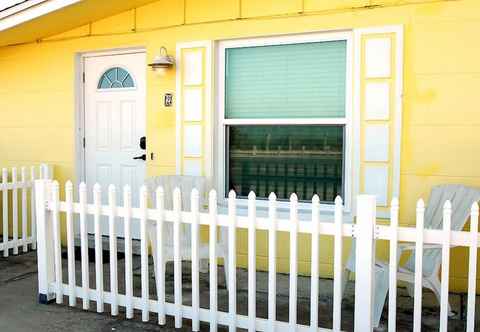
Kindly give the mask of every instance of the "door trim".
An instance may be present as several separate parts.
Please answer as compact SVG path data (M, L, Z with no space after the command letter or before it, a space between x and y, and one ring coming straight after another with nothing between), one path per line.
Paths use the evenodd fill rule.
M74 119L75 125L74 129L75 151L75 162L74 166L75 178L74 182L77 187L81 182L86 180L86 162L85 151L83 142L85 135L85 96L84 85L85 59L87 58L105 56L131 54L142 53L146 54L146 47L132 47L130 48L119 48L107 50L101 50L77 53L75 56L75 79L74 83L75 95L75 112ZM145 88L147 88L147 82L145 82ZM145 107L147 104L145 99ZM148 111L145 108L145 113Z

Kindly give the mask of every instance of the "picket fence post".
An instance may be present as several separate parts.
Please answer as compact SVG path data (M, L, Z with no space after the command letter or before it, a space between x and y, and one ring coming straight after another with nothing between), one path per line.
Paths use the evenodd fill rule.
M374 292L374 272L375 250L375 241L374 236L376 217L376 198L372 195L359 195L357 202L357 219L355 227L356 247L356 261L355 265L356 269L355 294L355 308L354 331L372 331L373 296Z
M38 279L39 303L43 304L47 304L51 302L55 299L55 294L49 291L49 284L55 281L54 256L54 249L53 245L54 241L53 234L53 227L51 213L47 210L48 196L48 188L50 185L51 181L43 179L35 181L36 212L37 220L37 237L38 241L37 251L38 273Z

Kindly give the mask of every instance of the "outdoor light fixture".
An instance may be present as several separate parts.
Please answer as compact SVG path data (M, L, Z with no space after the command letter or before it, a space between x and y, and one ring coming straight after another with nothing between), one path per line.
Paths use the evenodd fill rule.
M160 75L162 75L168 68L173 67L173 66L175 62L174 58L172 56L168 55L167 50L163 45L160 49L160 54L156 56L154 58L152 63L148 64L152 69L155 72Z

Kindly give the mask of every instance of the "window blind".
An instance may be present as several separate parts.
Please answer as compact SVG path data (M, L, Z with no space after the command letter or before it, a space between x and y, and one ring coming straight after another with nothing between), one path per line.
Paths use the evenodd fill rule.
M238 48L226 49L225 106L225 117L229 119L292 118L332 118L345 116L346 70L346 41L330 41L324 42Z

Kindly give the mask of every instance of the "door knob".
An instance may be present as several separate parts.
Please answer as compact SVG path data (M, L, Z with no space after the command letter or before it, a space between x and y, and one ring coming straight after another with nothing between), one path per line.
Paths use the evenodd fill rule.
M142 150L146 150L146 137L144 136L140 138L140 142L139 145Z
M141 160L146 161L146 154L143 154L143 155L132 158L135 160Z

